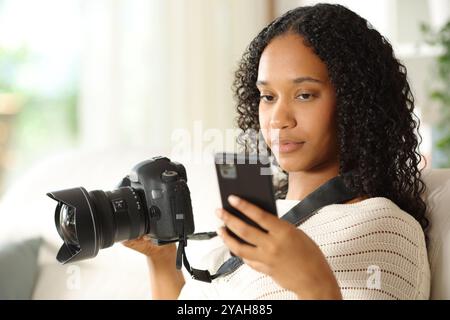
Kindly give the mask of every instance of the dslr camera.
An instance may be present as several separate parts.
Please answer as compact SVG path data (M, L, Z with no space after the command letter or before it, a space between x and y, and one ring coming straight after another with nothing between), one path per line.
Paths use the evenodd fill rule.
M165 157L158 156L139 163L132 169L130 174L123 178L116 190L110 191L95 190L89 192L83 187L74 188L51 192L46 195L58 202L55 212L55 222L58 233L64 242L57 255L57 260L62 263L72 262L95 257L100 249L111 247L116 242L138 238L143 235L149 235L153 242L159 245L186 240L194 231L194 223L189 189L187 185L187 176L184 166Z

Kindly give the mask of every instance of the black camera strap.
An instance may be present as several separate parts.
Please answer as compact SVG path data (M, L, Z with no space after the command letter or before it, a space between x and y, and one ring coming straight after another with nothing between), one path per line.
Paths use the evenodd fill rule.
M300 202L292 208L284 215L280 218L298 226L309 218L316 212L324 206L343 203L353 199L358 196L356 192L346 187L344 183L344 176L352 175L352 170L340 176L336 176L322 185ZM206 282L210 282L214 279L231 273L238 269L244 263L241 258L234 256L231 257L221 265L215 274L211 275L208 270L199 270L191 267L186 256L185 249L188 239L197 240L204 240L212 238L218 235L214 232L194 234L190 237L185 236L179 242L176 261L177 269L181 269L182 261L185 267L191 275L193 279Z

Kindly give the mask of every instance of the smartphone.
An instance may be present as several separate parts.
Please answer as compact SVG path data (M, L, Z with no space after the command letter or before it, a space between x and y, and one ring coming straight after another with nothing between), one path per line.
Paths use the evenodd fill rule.
M247 223L263 231L266 231L255 222L230 205L228 201L228 196L233 194L250 202L263 209L269 213L278 217L273 187L272 174L269 160L267 156L257 155L248 155L233 153L223 153L215 153L215 165L222 203L222 207L229 212ZM227 230L230 234L242 243L247 243L229 230Z

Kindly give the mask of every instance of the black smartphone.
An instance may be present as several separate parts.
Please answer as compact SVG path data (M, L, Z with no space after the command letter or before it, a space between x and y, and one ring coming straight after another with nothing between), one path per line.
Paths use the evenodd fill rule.
M266 231L255 222L230 205L228 201L228 196L232 194L236 195L252 203L270 213L278 217L273 187L273 176L271 171L270 162L267 156L259 155L248 155L233 153L223 153L215 153L215 164L222 204L223 208L247 223L261 230ZM241 242L247 243L229 230L226 230L233 236Z

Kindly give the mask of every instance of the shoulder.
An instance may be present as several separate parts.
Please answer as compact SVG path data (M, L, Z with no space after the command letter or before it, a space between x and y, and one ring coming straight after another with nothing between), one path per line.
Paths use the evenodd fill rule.
M382 197L377 197L350 204L334 204L322 208L303 225L302 229L318 240L326 238L330 240L335 239L338 241L342 239L362 240L358 242L365 245L369 240L372 244L376 242L389 242L390 245L405 248L411 247L426 251L424 233L419 223L411 215L400 208L392 200Z
M403 232L423 234L421 226L411 215L400 208L394 202L387 198L381 197L375 197L353 203L328 205L322 208L305 223L305 227L323 224L329 224L338 228L346 225L354 227L363 226L369 229L377 229L381 227L401 228Z
M427 298L429 293L429 268L424 233L420 225L413 217L387 198L377 197L350 204L338 204L327 206L321 209L307 221L301 227L318 245L324 253L340 284L344 296L348 298L391 298L408 299ZM367 283L370 271L375 269L380 271L381 281L381 287L376 290L367 290Z

